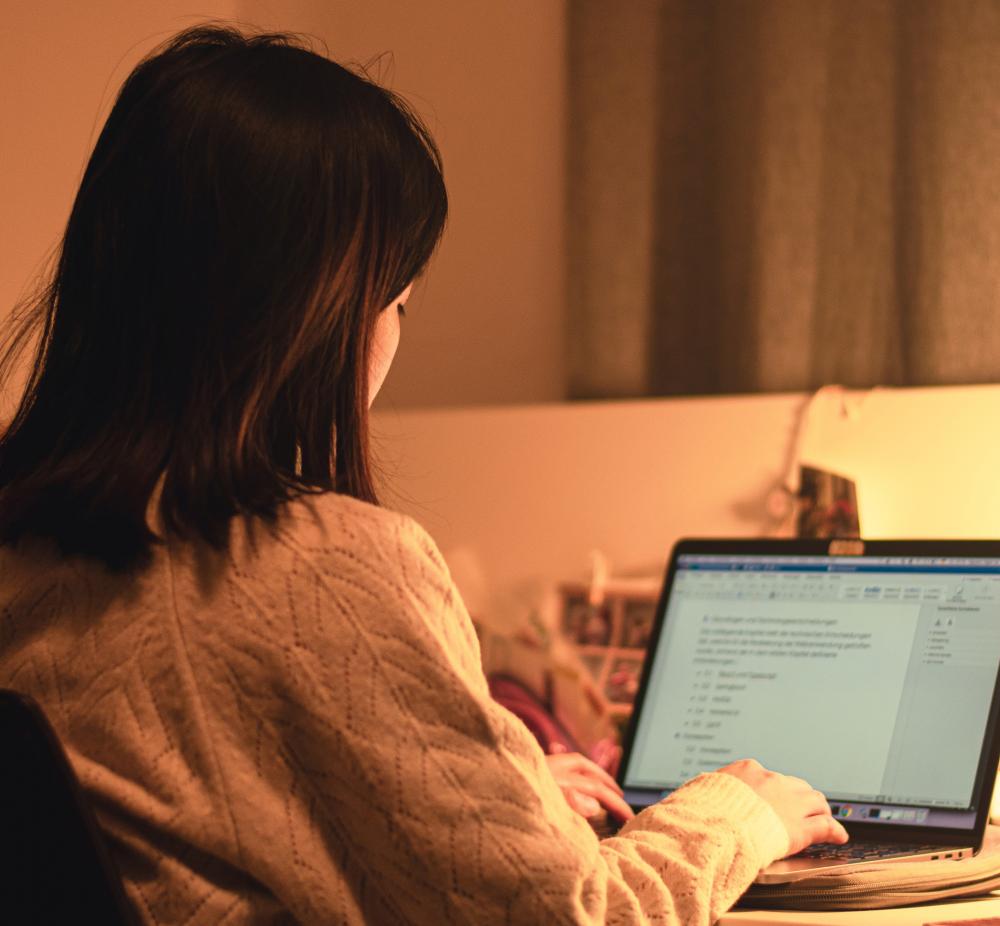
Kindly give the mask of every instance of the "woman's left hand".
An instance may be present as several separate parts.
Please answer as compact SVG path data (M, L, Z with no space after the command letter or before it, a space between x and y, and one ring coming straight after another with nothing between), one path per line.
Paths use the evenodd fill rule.
M635 814L622 797L622 792L613 778L595 763L580 753L559 753L545 756L548 766L571 808L587 818L597 816L603 808L620 820L628 820Z

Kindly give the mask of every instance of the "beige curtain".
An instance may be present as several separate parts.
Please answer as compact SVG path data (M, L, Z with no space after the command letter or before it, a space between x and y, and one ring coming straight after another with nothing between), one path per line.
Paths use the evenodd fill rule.
M569 0L569 192L570 392L575 398L810 389L829 382L852 386L1000 382L1000 1L982 0Z

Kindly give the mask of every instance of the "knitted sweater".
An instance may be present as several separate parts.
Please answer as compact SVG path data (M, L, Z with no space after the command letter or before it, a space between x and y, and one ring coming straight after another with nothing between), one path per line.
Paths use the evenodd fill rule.
M0 685L33 694L47 711L90 798L142 920L159 924L448 924L709 923L729 908L761 868L787 850L788 836L773 810L742 782L723 773L705 774L629 822L617 837L599 842L585 820L569 808L527 728L489 697L473 628L441 556L427 534L409 518L332 493L285 505L276 527L236 520L226 554L175 540L156 548L152 565L136 576L113 575L89 560L56 558L39 545L0 548Z

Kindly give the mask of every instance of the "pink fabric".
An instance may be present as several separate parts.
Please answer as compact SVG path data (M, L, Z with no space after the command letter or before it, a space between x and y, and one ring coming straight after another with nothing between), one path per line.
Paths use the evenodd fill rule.
M512 676L498 673L488 676L489 691L493 699L519 718L530 731L546 754L569 752L579 752L586 755L611 774L616 774L621 748L610 738L601 739L588 750L584 749L565 726L556 717L551 705L544 702L526 685Z

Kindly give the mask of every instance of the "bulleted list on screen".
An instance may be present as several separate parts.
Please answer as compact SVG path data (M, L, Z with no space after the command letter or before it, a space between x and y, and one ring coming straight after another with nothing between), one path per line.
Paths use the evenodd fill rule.
M750 755L776 770L804 777L825 793L853 799L882 799L890 790L894 799L961 807L971 789L1000 649L999 584L972 586L978 597L955 600L955 582L883 581L880 577L752 576L737 573L704 579L672 602L636 739L628 780L629 785L676 786L697 774ZM932 691L938 699L930 720L938 722L942 711L962 713L949 729L954 767L920 776L898 759L917 754L942 733L929 737L926 705L914 709L921 691Z

